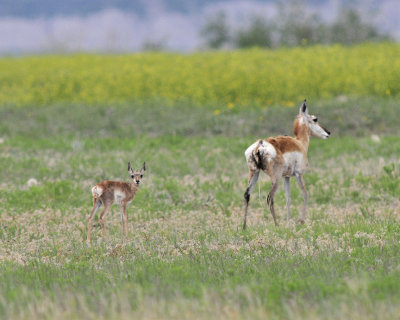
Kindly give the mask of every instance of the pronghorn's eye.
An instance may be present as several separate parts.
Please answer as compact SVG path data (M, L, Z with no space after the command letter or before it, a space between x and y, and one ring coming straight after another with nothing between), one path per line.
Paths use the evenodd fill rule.
M313 121L316 122L318 121L318 118L314 118Z

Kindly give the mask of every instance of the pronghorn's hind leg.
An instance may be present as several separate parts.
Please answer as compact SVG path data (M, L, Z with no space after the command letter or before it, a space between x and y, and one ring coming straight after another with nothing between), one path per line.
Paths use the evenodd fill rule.
M260 170L250 170L249 175L248 182L248 186L244 194L245 207L244 216L243 230L247 229L246 228L247 218L248 206L250 199L250 195L254 188L258 180Z
M278 178L272 180L272 186L267 198L267 202L270 208L270 210L274 220L275 226L278 226L277 219L276 221L276 216L274 206L274 202L275 194L278 188L279 184L280 178Z
M307 202L308 196L307 192L305 188L305 184L303 178L304 177L300 174L296 174L296 179L301 190L303 194L303 207L302 216L299 220L300 223L304 223L305 221L305 217Z
M284 180L284 186L286 198L287 212L287 221L291 220L290 219L290 207L291 203L290 188L290 177L285 177Z
M92 224L92 220L97 211L100 207L102 203L101 202L99 199L94 199L93 203L94 202L92 210L89 215L87 219L88 227L87 241L90 241L91 233Z
M106 204L105 202L102 212L100 214L99 218L99 222L102 228L102 232L103 238L106 238L107 236L107 232L104 220L103 220L105 216L108 212L111 206L110 204Z

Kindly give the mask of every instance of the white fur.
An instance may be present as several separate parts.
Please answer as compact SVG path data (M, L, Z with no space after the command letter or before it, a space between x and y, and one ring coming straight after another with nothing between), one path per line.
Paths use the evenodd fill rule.
M312 133L312 135L325 139L326 139L330 136L329 135L319 124L315 123L311 123L309 126L310 129Z
M92 193L93 197L100 197L102 195L103 191L104 190L100 187L96 185L96 187L95 185L92 189Z
M118 204L120 204L122 199L126 198L125 197L125 193L120 190L116 189L114 193L114 201Z
M264 140L262 145L259 148L260 154L268 157L268 160L271 160L276 157L276 150L273 145ZM258 141L254 143L246 149L245 154L246 160L249 162L250 159L253 152L253 151L259 143Z
M298 174L302 174L305 170L307 167L307 160L306 160L301 152L296 151L294 152L287 152L283 154L284 164L284 176L293 176L297 173Z

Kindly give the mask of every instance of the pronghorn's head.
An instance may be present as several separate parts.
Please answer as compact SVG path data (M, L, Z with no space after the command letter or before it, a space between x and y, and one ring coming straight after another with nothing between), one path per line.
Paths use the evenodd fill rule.
M138 170L133 170L131 166L130 162L128 162L128 170L131 177L133 181L134 185L139 186L140 183L143 177L144 171L146 170L145 161L143 164L142 168Z
M299 131L299 126L305 125L308 129L308 133L312 136L320 137L321 138L326 139L330 136L330 132L326 129L321 126L318 122L318 118L316 116L308 114L308 108L306 104L306 100L304 100L304 101L300 107L299 115L296 121L295 130L294 128L296 137L297 135L296 131Z

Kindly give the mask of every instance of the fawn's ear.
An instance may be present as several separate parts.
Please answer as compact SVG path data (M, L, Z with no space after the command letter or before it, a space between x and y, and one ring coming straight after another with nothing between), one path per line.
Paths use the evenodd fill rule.
M305 98L300 108L300 112L298 113L308 115L308 110L306 102L306 100Z
M146 164L144 161L142 168L141 167L141 172L147 171L146 170Z
M131 165L129 161L128 163L128 171L132 170L131 169Z

